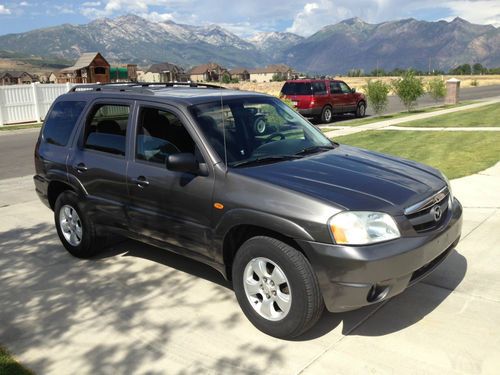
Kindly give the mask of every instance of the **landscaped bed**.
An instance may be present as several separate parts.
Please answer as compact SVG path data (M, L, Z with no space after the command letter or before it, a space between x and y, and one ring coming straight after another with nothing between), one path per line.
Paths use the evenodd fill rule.
M485 169L493 165L500 160L500 132L435 132L409 131L366 131L333 139L339 143L351 145L418 161L440 169L451 179L469 175Z

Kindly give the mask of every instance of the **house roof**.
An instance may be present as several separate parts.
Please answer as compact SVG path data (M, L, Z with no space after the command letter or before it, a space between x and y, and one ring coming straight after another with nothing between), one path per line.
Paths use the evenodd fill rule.
M23 75L27 75L31 78L33 78L34 77L30 74L24 71L6 71L1 73L0 74L0 78L2 78L8 75L9 76L13 78L19 78Z
M73 66L66 68L62 69L61 72L69 72L82 69L87 67L91 65L95 58L99 56L107 63L107 62L101 54L97 52L88 52L82 54Z
M204 64L193 67L188 73L192 75L203 74L209 71L218 70L225 70L221 66L215 63L207 63L209 64Z
M242 74L249 73L249 70L245 68L241 67L237 67L239 68L234 68L229 71L231 73L229 74L233 74L237 75Z
M292 68L286 65L282 64L275 64L271 65L266 66L268 67L262 68L257 68L250 71L250 73L256 74L277 73L286 73L292 70Z
M171 63L167 62L163 63L160 63L151 65L147 72L156 73L160 73L168 71L178 73L183 73L184 69L181 67Z

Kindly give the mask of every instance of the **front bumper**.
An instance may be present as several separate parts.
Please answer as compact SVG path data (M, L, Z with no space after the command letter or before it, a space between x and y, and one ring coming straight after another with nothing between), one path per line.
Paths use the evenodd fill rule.
M444 224L440 229L428 233L377 244L364 246L347 246L305 241L298 241L310 261L317 276L327 309L332 312L346 311L355 309L390 298L400 293L426 276L441 263L457 244L461 235L462 221L462 208L459 201L455 199Z

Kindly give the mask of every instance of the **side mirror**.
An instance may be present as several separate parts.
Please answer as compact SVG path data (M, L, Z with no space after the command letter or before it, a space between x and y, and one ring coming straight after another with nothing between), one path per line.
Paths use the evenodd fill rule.
M356 93L356 89L355 88L351 88L351 93L354 93L352 94Z
M169 155L166 161L166 166L168 170L179 172L198 173L200 169L200 165L193 154L189 153L178 153Z

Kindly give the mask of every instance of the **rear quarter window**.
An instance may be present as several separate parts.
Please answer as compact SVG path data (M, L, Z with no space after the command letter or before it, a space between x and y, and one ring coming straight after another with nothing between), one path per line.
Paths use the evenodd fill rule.
M282 94L287 95L309 95L309 96L313 94L312 91L311 83L309 82L288 82L286 83L285 83L282 89Z
M47 117L44 126L42 134L42 138L45 142L61 146L66 146L73 129L86 104L84 101L61 101L56 103Z

